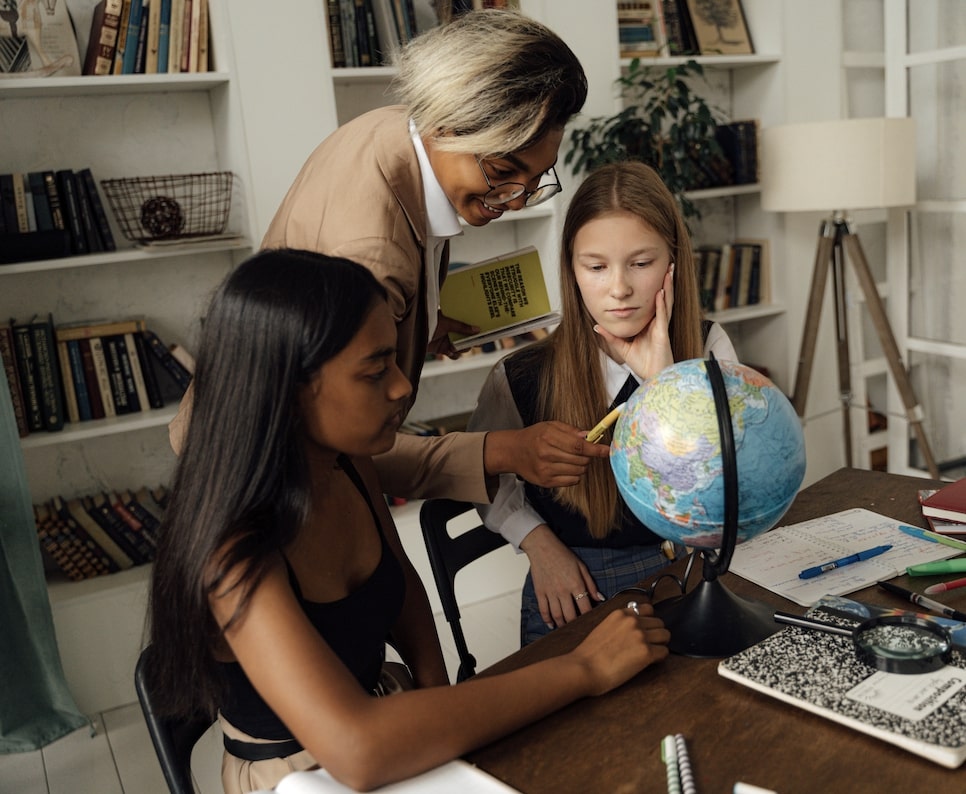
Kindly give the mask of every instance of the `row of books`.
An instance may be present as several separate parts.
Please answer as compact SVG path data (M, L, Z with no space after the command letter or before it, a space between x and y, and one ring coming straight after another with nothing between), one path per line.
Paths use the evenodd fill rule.
M95 323L79 323L55 326L52 316L45 318L34 317L29 322L0 324L0 352L20 436L24 437L34 432L63 430L65 422L78 423L159 408L182 397L191 379L191 359L179 348L169 349L141 318Z
M152 74L209 71L208 0L101 0L94 8L82 71L86 75Z
M153 489L143 487L135 491L102 492L66 500L59 497L33 507L37 533L45 563L45 569L59 571L73 582L124 570L153 561L155 557L159 529L168 497L167 488L161 486Z
M0 179L0 264L116 250L116 244L99 190L90 167L77 170L67 169L3 173Z
M386 65L399 48L421 33L467 11L477 9L519 7L519 0L405 0L327 0L327 10L331 60L333 67L358 67Z
M752 54L754 49L740 0L726 0L722 2L708 2L704 0L638 0L627 2L621 0L617 3L619 51L622 58L692 55L727 54Z
M460 351L460 358L502 351L508 351L518 346L522 346L547 337L550 331L547 327L536 328L514 335L491 340ZM450 357L428 354L425 360L432 361L451 362Z
M739 240L719 245L701 245L695 251L695 263L702 309L708 313L734 308L770 302L770 260L768 240Z

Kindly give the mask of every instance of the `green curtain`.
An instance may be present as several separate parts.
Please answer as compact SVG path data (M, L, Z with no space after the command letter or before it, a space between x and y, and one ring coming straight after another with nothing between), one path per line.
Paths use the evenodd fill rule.
M0 753L22 752L37 749L88 723L88 719L81 713L68 689L58 651L20 443L5 373L0 365L0 683Z

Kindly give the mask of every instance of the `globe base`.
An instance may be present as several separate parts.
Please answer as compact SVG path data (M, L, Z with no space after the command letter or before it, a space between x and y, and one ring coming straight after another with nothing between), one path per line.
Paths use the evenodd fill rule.
M663 620L671 635L669 646L671 652L686 656L700 658L722 658L731 656L763 640L781 628L774 620L774 609L763 603L738 596L727 589L718 578L711 581L704 579L686 595L660 601L654 605L656 615Z

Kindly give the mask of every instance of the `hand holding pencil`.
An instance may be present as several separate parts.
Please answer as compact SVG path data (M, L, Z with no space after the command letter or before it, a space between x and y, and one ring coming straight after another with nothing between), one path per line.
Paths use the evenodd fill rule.
M621 403L607 414L595 427L590 430L585 438L588 442L597 443L609 427L615 423L622 412L625 403Z

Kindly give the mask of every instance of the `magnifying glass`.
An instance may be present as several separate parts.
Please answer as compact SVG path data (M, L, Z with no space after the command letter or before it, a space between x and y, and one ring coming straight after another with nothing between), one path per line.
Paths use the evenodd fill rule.
M852 638L858 660L878 670L891 673L914 674L930 672L941 668L950 661L952 653L952 640L948 631L942 625L911 615L887 615L864 620L853 628L838 626L802 616L776 611L774 615L775 622L788 624Z

